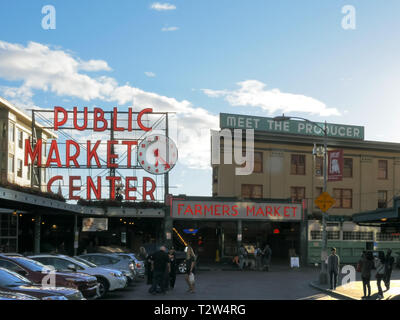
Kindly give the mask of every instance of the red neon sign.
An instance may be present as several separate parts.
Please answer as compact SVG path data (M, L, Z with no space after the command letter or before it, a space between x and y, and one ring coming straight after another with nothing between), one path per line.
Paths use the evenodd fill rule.
M46 163L43 163L42 159L44 143L42 139L38 139L34 147L32 147L29 139L25 139L25 146L24 165L27 166L33 163L38 167L43 168L48 168L55 165L59 168L81 168L78 158L81 155L86 155L86 168L102 168L100 161L98 148L103 141L100 140L94 141L87 140L83 147L73 140L66 140L64 149L62 151L56 140L52 140L49 149ZM89 112L87 107L83 107L83 112L74 107L72 113L59 106L55 106L53 111L54 115L54 131L62 130L67 123L72 123L73 127L68 129L76 130L80 131L89 130L100 132L108 130L133 132L134 128L138 128L145 132L151 131L153 129L145 125L142 120L143 115L153 113L152 108L145 108L138 113L133 111L131 107L128 110L128 126L118 126L118 119L119 115L117 107L112 109L112 120L106 120L105 113L101 108L94 108L91 123L93 123L93 128L88 128L89 120ZM107 168L120 168L117 162L119 155L114 153L113 149L115 145L121 145L126 147L125 151L127 156L126 168L132 168L136 163L136 159L132 159L132 149L139 144L137 140L107 140L106 164ZM85 181L81 183L87 187L86 199L91 200L92 192L97 200L101 199L102 178L93 179L91 176L87 176ZM142 177L142 187L140 191L143 200L151 199L155 200L154 194L156 187L155 181L150 177ZM83 180L81 176L69 176L69 200L78 200L81 198L76 193L81 190L81 186L75 182ZM137 200L135 192L139 193L136 187L132 186L131 183L139 179L136 177L125 177L125 200ZM115 199L116 193L116 184L123 179L120 177L108 176L104 179L110 182L110 195L111 199ZM64 177L59 175L50 178L47 184L47 189L50 193L52 185L57 181L63 181ZM132 115L137 114L136 120ZM79 114L84 115L78 119Z

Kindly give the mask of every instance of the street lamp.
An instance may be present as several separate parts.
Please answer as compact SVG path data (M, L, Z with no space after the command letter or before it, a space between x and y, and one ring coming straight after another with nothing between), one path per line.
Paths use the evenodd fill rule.
M301 117L286 116L283 114L282 116L278 116L273 118L274 121L287 121L291 119L299 119L310 123L316 126L324 132L324 158L323 175L324 183L323 192L327 192L327 125L326 120L323 128L317 123ZM326 217L325 213L322 213L322 222L323 226L322 239L322 250L321 259L326 256L327 252L327 238L326 221ZM320 274L319 279L320 284L326 284L328 281L328 277L325 263L322 260L321 265L321 270Z

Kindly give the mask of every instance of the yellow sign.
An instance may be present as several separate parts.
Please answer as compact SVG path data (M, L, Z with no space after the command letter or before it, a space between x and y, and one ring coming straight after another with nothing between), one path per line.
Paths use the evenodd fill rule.
M314 202L321 210L321 211L325 212L335 204L335 200L326 192L323 192Z

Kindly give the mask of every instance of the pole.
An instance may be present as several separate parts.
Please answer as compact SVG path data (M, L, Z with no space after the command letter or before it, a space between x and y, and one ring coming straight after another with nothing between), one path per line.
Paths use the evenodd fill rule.
M34 232L34 253L35 255L40 254L40 247L41 229L41 217L40 215L36 215L35 217Z
M74 219L74 250L74 257L75 255L76 257L79 244L79 235L77 223L77 214L75 214Z
M110 140L113 141L114 139L114 131L113 126L111 126L110 133ZM109 171L109 173L111 177L115 177L115 168L113 167L111 167ZM115 198L113 199L111 198L112 190L112 181L110 181L109 192L109 196L110 200L115 200ZM114 154L114 146L115 145L111 144L111 151L110 149L111 154ZM110 113L111 121L112 124L113 122L113 113ZM111 163L113 164L115 163L115 159L111 159Z
M328 280L327 272L326 267L325 258L327 255L327 241L326 218L326 213L322 212L322 224L323 226L322 237L321 268L320 278L319 280L320 284L327 284ZM324 161L323 172L324 184L323 191L327 193L327 125L325 120L324 135Z
M164 202L166 210L165 214L163 228L164 226L164 237L165 243L168 248L171 248L173 245L173 221L171 217L170 210L172 210L167 200L169 199L169 172L164 173ZM165 132L168 140L169 136L169 125L168 112L166 115L166 128ZM167 139L166 145L166 160L168 164L169 162L169 148L168 141Z

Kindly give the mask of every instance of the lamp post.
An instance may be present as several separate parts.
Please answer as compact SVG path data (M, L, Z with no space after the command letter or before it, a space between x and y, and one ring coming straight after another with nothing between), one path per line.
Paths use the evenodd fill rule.
M274 121L287 121L293 119L297 119L305 121L310 123L316 126L321 129L324 133L324 156L323 177L324 181L323 192L327 192L327 125L326 120L323 128L317 123L301 117L284 116L284 114L281 116L273 117ZM327 255L327 241L326 218L326 213L322 213L322 223L323 227L322 238L322 246L321 259ZM326 265L323 260L321 263L321 271L319 276L319 280L320 284L326 284L328 281L328 277L326 267Z

